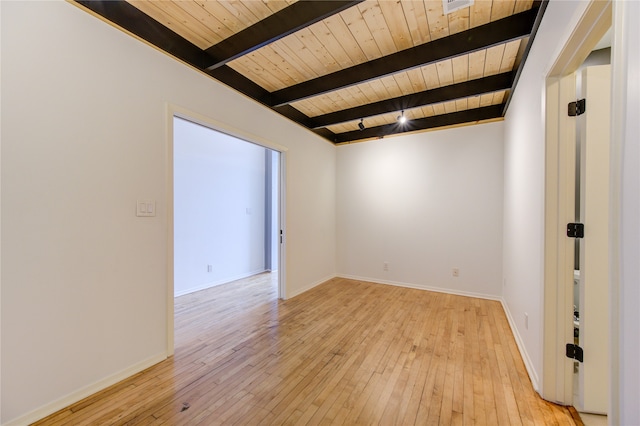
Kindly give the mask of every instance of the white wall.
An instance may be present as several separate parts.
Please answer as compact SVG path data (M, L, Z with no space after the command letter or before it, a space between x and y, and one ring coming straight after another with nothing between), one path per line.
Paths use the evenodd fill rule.
M167 103L178 105L243 132L286 147L287 296L293 296L335 274L335 147L309 132L70 4L62 1L25 2L2 1L2 180L2 423L17 419L22 425L167 355L168 253L167 192L168 118ZM145 197L157 200L156 218L135 217L136 199Z
M423 288L439 289L456 293L499 298L501 289L502 255L503 123L488 124L410 135L338 147L338 242L337 251L339 275ZM452 268L459 268L459 278L452 277ZM383 270L383 262L388 262L388 271Z
M176 296L199 290L256 274L265 270L265 148L176 117L174 125L174 292ZM208 265L212 265L212 271L208 272Z
M542 372L543 281L544 225L544 193L545 151L544 94L546 77L587 4L586 2L553 1L549 3L505 118L504 187L504 242L503 247L504 283L503 296L516 333L525 352L524 357L530 371L535 389L539 388L538 379ZM525 326L525 313L529 315L528 328Z

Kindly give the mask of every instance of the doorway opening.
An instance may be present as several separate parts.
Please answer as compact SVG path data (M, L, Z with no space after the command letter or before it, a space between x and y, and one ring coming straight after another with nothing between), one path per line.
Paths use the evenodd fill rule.
M181 118L174 118L174 296L179 296L267 272L277 273L279 253L276 237L278 233L278 214L279 152L248 142Z
M285 164L285 151L274 145L202 118L196 119L189 113L171 111L168 118L169 205L168 290L168 353L174 354L175 305L174 299L223 285L229 286L242 285L258 280L266 285L273 297L285 298L284 249L284 192L283 179Z

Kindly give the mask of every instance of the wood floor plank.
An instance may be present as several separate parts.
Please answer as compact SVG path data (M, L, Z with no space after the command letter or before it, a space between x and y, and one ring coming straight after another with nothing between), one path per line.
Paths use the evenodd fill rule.
M413 350L408 359L411 364L407 366L409 377L406 387L403 394L398 419L398 424L414 424L417 420L420 407L425 410L429 396L425 394L425 388L429 387L427 377L431 377L431 389L435 375L428 376L432 363L435 344L436 331L440 329L439 325L441 321L438 309L434 308L437 302L432 303L433 308L425 310L427 314L420 325L420 333L415 337L414 342L415 350ZM439 302L445 295L435 293L431 296Z
M40 426L63 425L292 425L376 424L385 425L409 425L420 424L451 425L548 424L571 425L581 424L569 409L543 401L533 389L500 302L338 278L330 280L288 301L277 300L277 281L272 274L265 273L246 279L179 297L175 304L175 356L35 423Z
M402 403L406 400L402 395L413 386L409 386L412 366L418 365L415 360L418 347L417 343L421 340L423 332L427 329L422 325L425 323L424 312L428 312L428 304L419 304L414 301L407 300L402 303L406 308L406 321L402 328L402 333L406 338L406 347L402 353L403 358L396 363L394 372L395 378L392 389L386 388L384 397L387 401L380 401L380 405L377 410L377 414L376 418L381 419L380 424L400 424L403 419L406 412L406 406Z

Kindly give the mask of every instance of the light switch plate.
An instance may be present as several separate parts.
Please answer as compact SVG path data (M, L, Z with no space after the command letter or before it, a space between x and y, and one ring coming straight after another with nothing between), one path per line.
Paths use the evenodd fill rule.
M141 217L152 217L156 216L156 205L155 200L145 199L139 199L137 201L136 216Z

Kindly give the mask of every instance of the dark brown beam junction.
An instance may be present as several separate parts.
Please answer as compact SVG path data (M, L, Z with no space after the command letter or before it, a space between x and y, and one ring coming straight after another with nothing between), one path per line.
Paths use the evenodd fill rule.
M348 1L331 0L331 1L301 0L285 8L233 35L206 50L213 61L205 67L209 70L217 68L227 63L284 37L355 5L364 0Z

